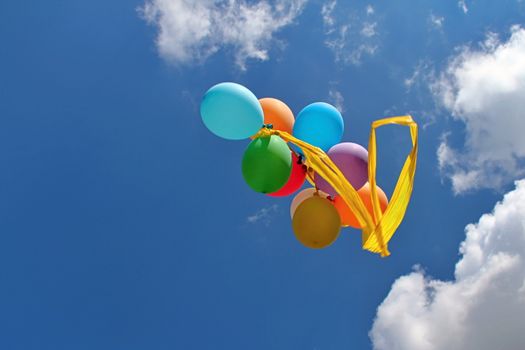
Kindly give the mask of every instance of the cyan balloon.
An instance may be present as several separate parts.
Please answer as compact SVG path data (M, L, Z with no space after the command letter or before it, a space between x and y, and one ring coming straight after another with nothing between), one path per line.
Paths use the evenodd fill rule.
M344 129L344 122L340 112L333 106L327 103L321 102L317 102L309 105L302 109L295 120L293 131L294 136L304 141L320 148L325 152L333 146L341 141Z
M224 82L216 85L210 88L203 97L200 108L201 117L206 127L213 133L223 138L233 140L238 140L248 138L258 132L264 123L263 110L256 96L244 86L230 82Z

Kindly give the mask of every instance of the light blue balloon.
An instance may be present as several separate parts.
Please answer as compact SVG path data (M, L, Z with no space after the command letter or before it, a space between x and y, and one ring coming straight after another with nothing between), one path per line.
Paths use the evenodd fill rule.
M258 132L263 125L264 121L263 110L258 100L254 94L244 86L230 82L224 82L216 85L210 88L203 97L200 108L201 117L206 127L213 133L223 138L233 140L238 140L248 138Z
M321 102L317 102L309 105L302 109L296 118L293 129L293 135L298 138L304 141L320 148L326 152L333 146L341 141L344 129L344 122L340 112L333 106L327 103Z

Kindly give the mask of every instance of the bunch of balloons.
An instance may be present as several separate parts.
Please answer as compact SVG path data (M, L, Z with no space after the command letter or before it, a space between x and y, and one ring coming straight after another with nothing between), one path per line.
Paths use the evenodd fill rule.
M341 141L344 129L344 122L340 112L332 105L322 102L313 103L303 108L295 118L289 107L282 101L272 98L259 99L247 88L236 83L226 82L215 85L206 92L201 103L200 112L205 126L216 135L229 140L252 139L245 152L242 161L242 174L247 184L255 191L272 196L288 196L301 189L307 179L314 187L301 190L291 202L292 227L296 237L303 245L312 248L325 248L336 240L342 227L349 226L367 231L368 235L379 227L378 222L388 206L387 196L375 183L375 173L371 184L369 180L369 157L367 149L356 143ZM388 255L385 242L378 236L376 245L381 245L382 255Z

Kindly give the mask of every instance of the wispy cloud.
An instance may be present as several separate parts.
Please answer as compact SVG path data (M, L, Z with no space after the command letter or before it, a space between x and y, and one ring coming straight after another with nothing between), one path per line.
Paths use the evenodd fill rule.
M356 65L360 64L365 56L373 56L377 51L379 46L378 31L378 24L375 13L375 9L369 5L359 13L355 11L349 14L345 11L336 12L337 1L333 0L324 4L322 8L322 13L326 38L325 41L326 46L332 50L335 56L337 62L347 63ZM341 12L345 14L344 19L340 16Z
M468 8L465 0L459 0L458 2L458 6L465 14L468 13Z
M370 38L376 35L377 34L376 30L377 24L377 22L364 22L360 33L363 37L368 38Z
M329 89L329 102L335 106L339 111L339 112L343 113L345 109L344 106L344 98L342 94L337 88L333 87Z
M147 22L157 27L158 31L156 43L160 55L166 60L175 64L201 63L211 55L226 48L232 48L235 62L240 69L245 70L247 59L264 60L269 59L269 51L275 41L274 34L293 23L303 10L306 0L277 0L273 1L221 0L217 1L211 0L194 1L186 0L146 0L145 4L138 10Z
M321 11L322 16L325 27L329 29L327 30L332 30L335 24L335 19L333 15L333 12L337 3L337 0L333 0L323 4Z
M272 215L276 213L278 209L279 208L277 204L274 204L268 207L259 209L259 210L252 215L248 216L246 220L247 220L248 223L252 224L261 223L265 225L265 226L269 226L272 220Z
M433 13L431 13L429 17L429 22L432 28L440 30L442 29L445 19L443 16L439 16Z
M420 60L414 68L412 73L409 77L405 78L403 82L408 91L414 86L419 86L427 84L434 76L434 72L429 61L424 60Z

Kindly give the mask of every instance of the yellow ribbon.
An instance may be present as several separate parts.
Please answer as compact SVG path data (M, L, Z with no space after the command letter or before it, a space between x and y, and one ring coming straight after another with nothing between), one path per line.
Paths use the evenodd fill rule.
M265 128L261 129L254 137L260 137L276 135L300 148L307 160L307 166L315 172L317 176L323 177L343 199L350 208L361 225L362 229L362 245L363 249L379 254L383 257L389 256L388 243L403 219L411 196L416 168L418 144L418 128L411 116L400 116L382 119L372 122L368 150L368 173L372 199L373 215L368 212L357 192L327 155L320 149L292 136L287 132ZM412 148L406 159L387 207L384 213L381 212L376 186L376 165L377 159L376 136L376 129L387 124L395 124L409 127L412 141Z

